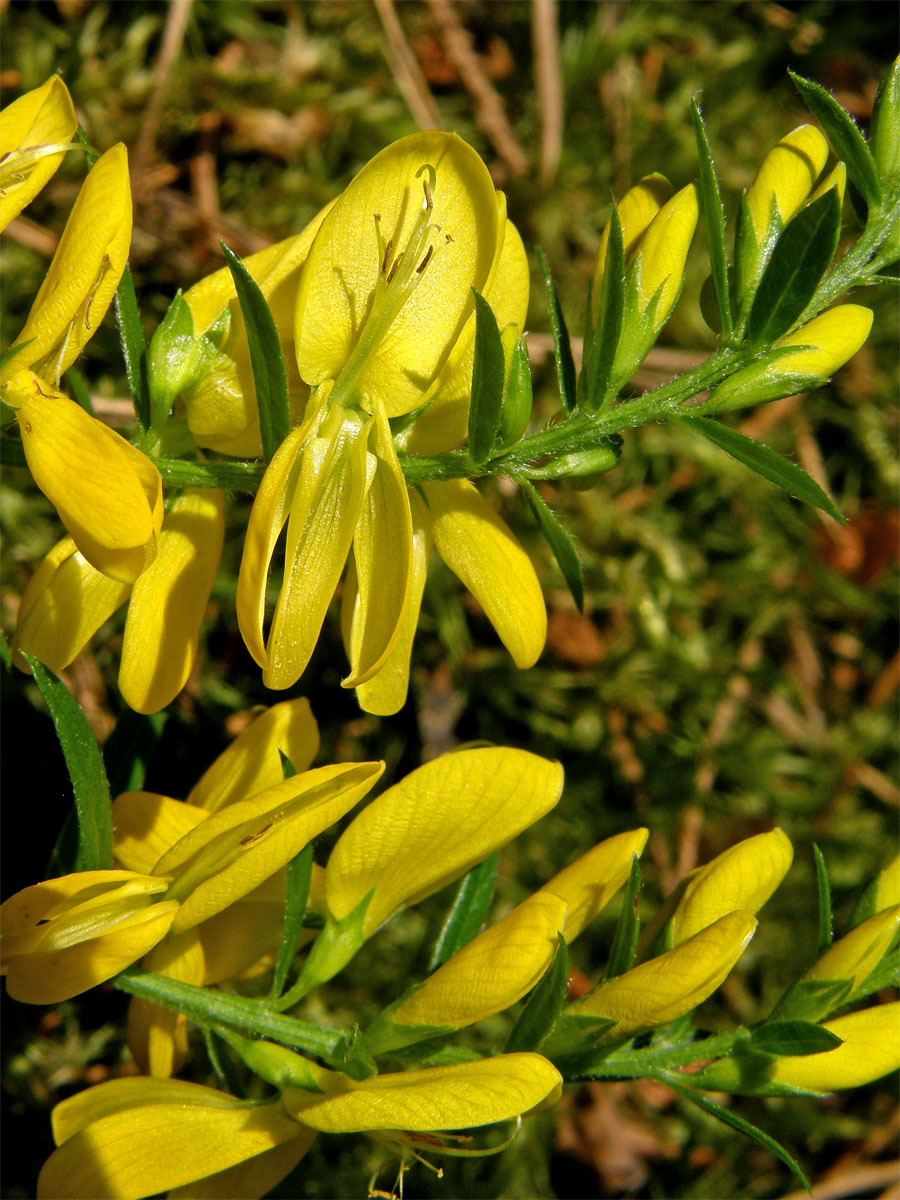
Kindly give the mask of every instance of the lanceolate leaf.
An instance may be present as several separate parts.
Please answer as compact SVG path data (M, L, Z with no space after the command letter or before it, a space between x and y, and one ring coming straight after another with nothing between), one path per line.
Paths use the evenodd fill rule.
M281 935L273 976L271 996L277 1000L284 988L290 967L296 953L306 911L313 865L313 845L310 843L288 863L286 871L287 880L285 909Z
M476 326L471 400L468 419L468 440L469 456L474 464L480 465L488 458L499 428L503 391L505 358L500 333L495 316L488 303L476 290L472 289L475 305Z
M141 323L135 291L129 268L126 266L116 291L115 308L126 372L126 377L138 421L144 430L149 428L151 415L147 368L147 348Z
M751 1036L749 1043L753 1050L776 1056L797 1056L827 1052L843 1044L841 1038L822 1026L808 1022L796 1021L770 1022L756 1030Z
M679 1082L670 1072L662 1071L649 1073L711 1116L746 1136L770 1152L793 1171L806 1189L810 1191L810 1184L801 1167L785 1148L769 1135L728 1109L722 1107L703 1095Z
M841 218L839 197L835 188L830 188L825 194L802 210L788 225L777 242L761 279L752 304L747 329L748 341L758 344L769 344L788 331L806 307L833 258L838 242Z
M499 851L496 851L470 871L462 880L434 948L429 966L430 972L436 969L471 941L481 929L493 896L499 862Z
M126 708L104 745L103 752L111 793L117 795L125 791L139 790L143 788L148 762L158 742L166 723L168 715L165 711L148 715L142 715Z
M290 430L290 412L286 369L274 318L261 290L239 258L224 243L220 243L235 284L238 299L245 322L259 413L261 437L265 461L268 463Z
M546 282L549 316L554 343L558 384L561 400L566 411L572 411L576 402L576 375L570 339L565 320L548 265L541 250L538 246L535 252Z
M625 269L623 235L617 209L614 204L609 223L609 230L597 314L586 345L580 385L584 393L584 406L590 411L597 411L604 406L622 326L625 291Z
M726 337L732 333L733 325L727 267L726 232L724 213L718 179L703 118L697 102L692 99L691 107L700 171L700 191L709 244L712 284L719 313L722 333Z
M63 682L37 660L24 654L47 705L54 723L72 783L78 820L78 851L75 867L79 870L110 869L113 861L113 830L109 787L101 753L93 733L79 705Z
M830 884L826 862L818 846L814 844L813 849L816 873L818 921L818 953L821 954L830 947L833 941L833 922Z
M877 206L881 198L881 191L876 166L871 152L862 134L850 115L824 87L789 70L790 76L801 94L807 106L820 123L837 156L845 162L850 179L856 184L870 208Z
M635 962L640 926L638 907L641 885L641 868L637 855L633 855L630 874L623 900L621 913L614 938L604 980L611 979L631 969Z
M829 496L821 489L817 483L798 467L769 448L710 418L685 416L677 418L683 423L702 435L725 451L738 461L795 497L825 512L843 524L845 520Z
M510 1034L503 1053L537 1051L552 1031L566 997L569 972L569 960L565 937L560 932L558 946L550 967L529 997Z
M530 481L522 479L519 482L535 514L543 535L547 541L561 570L579 611L583 611L583 583L582 568L570 536L536 490Z

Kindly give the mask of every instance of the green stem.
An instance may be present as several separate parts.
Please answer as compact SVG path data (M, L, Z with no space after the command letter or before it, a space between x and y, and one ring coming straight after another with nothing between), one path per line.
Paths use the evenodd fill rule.
M657 1045L638 1050L616 1051L593 1062L585 1062L585 1055L567 1056L556 1063L567 1080L582 1079L643 1078L660 1069L674 1069L708 1059L720 1058L732 1052L736 1043L748 1037L745 1028L736 1029L701 1041L692 1041L681 1046ZM576 1067L578 1058L582 1062Z

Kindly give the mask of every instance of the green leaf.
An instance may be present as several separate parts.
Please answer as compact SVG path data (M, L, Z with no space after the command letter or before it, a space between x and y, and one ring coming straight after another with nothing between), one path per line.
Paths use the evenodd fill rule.
M798 467L769 448L710 418L679 416L677 420L691 428L727 452L730 456L795 497L825 512L843 524L845 520L830 498L817 483Z
M547 541L565 579L579 612L583 612L583 578L581 565L570 536L549 507L543 500L532 483L520 477L518 481L530 504L544 537Z
M138 421L143 430L149 429L151 420L150 399L147 366L147 347L141 323L135 290L129 268L126 266L116 291L115 308L128 385Z
M721 330L727 338L733 330L733 320L729 290L726 242L726 227L719 183L705 125L700 108L696 100L692 98L691 109L700 170L700 193L709 244L712 285L719 314Z
M238 301L244 318L256 393L265 463L269 462L290 430L290 411L286 368L274 318L263 293L239 258L224 243L220 243L235 284Z
M224 1091L242 1099L247 1099L247 1093L242 1074L231 1055L231 1051L224 1039L216 1031L204 1026L202 1030L209 1060Z
M805 309L832 260L838 243L841 220L840 202L835 188L829 188L826 193L800 211L787 226L777 241L754 296L747 327L747 338L753 344L768 345L787 332Z
M148 763L158 743L168 718L168 713L160 712L145 716L126 708L104 745L103 753L111 794L115 796L123 792L138 790L143 787Z
M749 1046L755 1051L774 1056L795 1056L815 1054L829 1051L843 1044L842 1038L817 1024L799 1020L787 1021L769 1022L753 1032L749 1040Z
M870 208L877 207L881 199L881 190L876 166L871 152L862 134L850 115L824 87L789 70L788 74L800 92L807 106L820 123L837 156L845 162L849 178L856 184Z
M785 1021L793 1020L816 1021L828 1015L839 1007L850 994L851 984L849 980L814 980L798 980L787 989L770 1014L770 1020Z
M819 956L831 946L833 940L833 920L830 882L826 862L818 846L813 844L813 851L816 871L818 927L817 947Z
M536 1051L550 1034L566 998L569 972L569 960L566 942L563 934L559 932L557 949L550 967L529 997L510 1034L504 1049L504 1053Z
M649 1071L648 1077L654 1078L663 1083L709 1115L742 1134L774 1155L794 1173L807 1191L811 1191L811 1186L803 1170L794 1158L780 1143L760 1129L732 1111L719 1105L682 1083L668 1071Z
M872 151L882 184L889 193L896 187L900 173L900 57L888 69L881 81L874 101L870 131L870 139Z
M592 412L602 410L608 399L609 386L622 327L625 297L625 266L623 236L617 208L614 202L609 222L609 231L596 318L585 341L584 358L579 386L583 407Z
M467 874L460 883L455 897L434 947L428 969L431 973L470 942L480 932L493 896L499 864L499 851L496 851Z
M603 977L604 981L614 978L631 969L636 957L640 927L638 908L641 886L641 868L637 855L633 855L631 869L607 967Z
M276 1000L283 992L289 970L295 956L307 906L313 863L313 846L310 842L288 863L286 871L286 896L284 916L270 994Z
M63 682L32 656L23 654L46 703L54 723L72 784L78 821L78 851L75 865L78 870L110 869L113 861L113 830L109 787L101 753L93 733L78 703Z
M508 368L504 384L498 438L499 448L505 449L518 443L526 431L531 417L533 405L533 389L530 362L527 347L524 338L518 336L508 362ZM515 327L508 325L501 336L501 343L507 336L507 330L515 331Z
M480 466L489 456L499 429L503 391L505 362L500 332L493 312L484 297L473 288L476 325L471 400L468 419L468 450L471 461Z
M63 382L67 391L78 405L92 416L95 416L89 389L83 374L76 366L70 366L63 377Z
M549 317L554 343L557 377L560 396L564 408L568 413L574 409L576 401L576 375L569 334L563 313L547 262L540 247L536 247L535 252L546 283Z

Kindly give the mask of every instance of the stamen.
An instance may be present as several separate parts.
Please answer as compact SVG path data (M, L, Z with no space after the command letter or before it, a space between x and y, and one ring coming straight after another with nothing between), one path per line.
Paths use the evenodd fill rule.
M433 245L429 245L428 249L422 261L416 269L416 274L421 274L427 266L433 254Z
M387 242L384 253L381 268L381 274L383 274L387 271L391 253L393 249L393 239L391 238Z
M395 259L386 281L389 285L394 277L402 260L405 255L405 251L401 251Z
M436 169L430 164L423 164L416 173L416 179L425 174L426 177L423 181L423 188L425 199L425 206L428 211L433 210L433 194L436 188Z

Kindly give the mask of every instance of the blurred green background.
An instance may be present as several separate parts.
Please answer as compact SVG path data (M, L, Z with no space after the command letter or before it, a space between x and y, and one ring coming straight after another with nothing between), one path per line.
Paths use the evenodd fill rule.
M708 1024L758 1020L816 949L811 841L827 856L839 920L863 883L896 852L897 609L897 307L885 290L853 296L877 311L872 339L827 389L730 418L820 479L849 520L845 528L790 499L684 429L656 424L627 436L620 464L589 493L548 486L543 492L576 538L586 574L586 613L578 615L526 506L510 487L487 489L538 564L550 615L547 651L533 670L517 673L482 614L439 563L429 579L406 709L386 721L365 715L338 683L346 667L335 618L294 694L308 694L323 731L321 760L385 757L387 782L452 745L480 738L562 759L568 782L559 808L504 853L497 904L509 906L601 837L644 823L653 831L644 859L648 913L683 873L743 837L780 823L796 844L795 867L765 911L755 943L704 1016ZM529 249L541 245L555 273L571 329L577 334L596 247L613 194L655 169L681 187L696 175L689 97L701 98L730 216L767 148L807 117L786 73L788 66L829 86L865 129L878 80L897 43L897 8L879 3L670 2L592 3L560 0L558 54L528 1L194 0L193 4L16 0L1 6L3 104L61 71L94 145L124 141L138 167L132 270L149 332L175 292L221 265L220 236L243 255L296 231L381 147L418 127L413 111L433 111L484 155ZM516 1145L495 1159L443 1160L444 1180L417 1166L406 1179L406 1196L515 1196L776 1197L799 1186L780 1162L684 1105L655 1083L572 1087L563 1105L527 1124ZM4 1004L4 1197L27 1197L50 1146L49 1109L59 1098L123 1070L123 995L104 989L52 1010ZM225 560L214 592L200 665L166 717L146 778L150 789L181 797L256 704L273 702L237 633L233 602L247 498L234 498ZM734 1101L735 1109L781 1139L816 1179L837 1181L835 1195L876 1196L888 1187L898 1125L894 1080L823 1102ZM29 680L19 675L3 680L4 896L40 878L70 798L50 723ZM447 893L382 933L309 1014L347 1022L374 1014L423 966ZM20 329L83 175L74 154L3 240L3 345ZM2 627L9 633L26 579L61 532L54 512L22 471L6 469L2 485ZM363 1196L380 1152L363 1138L321 1139L277 1196ZM702 230L691 254L683 299L637 382L645 387L705 356L715 342L698 306L706 259ZM115 683L123 618L120 614L64 674L102 740L123 713ZM114 323L108 318L80 362L92 389L116 418L126 391ZM535 270L529 324L536 363L537 417L547 420L559 406L546 346L546 303ZM592 978L603 967L618 910L615 904L573 948L573 964ZM536 86L539 72L560 73L561 107ZM395 61L404 46L422 76L411 86ZM200 1045L189 1077L208 1079ZM468 40L469 66L454 57L460 34ZM555 156L552 129L562 119L562 142Z

